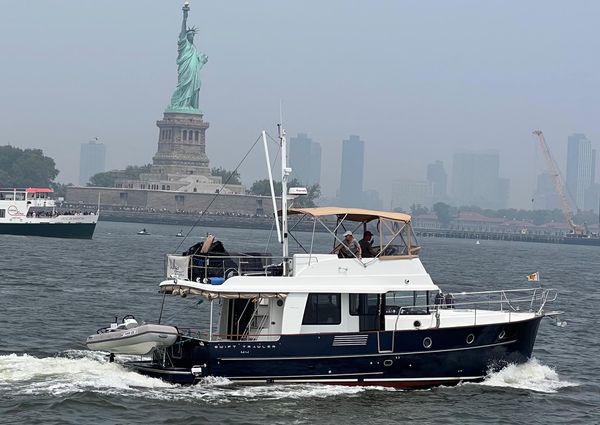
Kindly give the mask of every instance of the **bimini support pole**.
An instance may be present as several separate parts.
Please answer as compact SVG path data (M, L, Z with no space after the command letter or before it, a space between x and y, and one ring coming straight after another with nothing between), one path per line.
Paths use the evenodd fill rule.
M263 129L262 135L264 150L268 173L271 195L273 207L273 211L277 233L278 241L280 243L282 243L282 236L280 227L279 223L278 210L276 202L276 197L275 193L271 167L269 153L267 143L266 133Z

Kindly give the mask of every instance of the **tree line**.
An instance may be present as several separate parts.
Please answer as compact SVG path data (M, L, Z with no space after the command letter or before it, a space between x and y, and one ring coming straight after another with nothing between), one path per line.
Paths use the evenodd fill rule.
M514 208L494 210L490 209L485 209L475 206L467 206L455 207L443 202L438 202L431 207L431 210L425 206L413 204L410 208L411 215L416 216L422 215L430 213L435 214L439 222L445 227L449 225L452 220L458 217L461 212L475 212L489 218L502 218L508 220L518 220L529 221L536 225L541 225L552 222L565 222L564 214L561 209L545 210L536 210L514 209ZM577 224L594 223L598 221L598 216L592 211L579 211L574 215L574 220Z

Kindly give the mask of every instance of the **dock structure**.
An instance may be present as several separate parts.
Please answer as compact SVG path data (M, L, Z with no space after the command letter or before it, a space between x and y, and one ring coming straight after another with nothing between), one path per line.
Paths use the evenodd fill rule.
M430 237L453 238L463 239L486 240L514 241L523 242L552 243L558 244L569 243L568 239L573 239L563 235L555 234L541 234L514 232L499 232L483 231L467 230L445 229L434 229L416 228L415 232L418 237Z

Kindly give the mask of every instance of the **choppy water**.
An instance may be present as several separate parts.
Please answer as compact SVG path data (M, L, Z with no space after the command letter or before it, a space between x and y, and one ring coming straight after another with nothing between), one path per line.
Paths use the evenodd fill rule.
M451 291L526 287L524 275L539 270L543 285L559 289L560 296L555 308L565 311L566 327L558 327L550 320L542 321L533 359L526 364L508 367L488 377L484 382L419 391L316 385L244 386L217 378L192 387L177 386L129 372L117 364L109 364L103 355L87 351L83 343L87 335L110 322L114 316L132 313L141 320L154 321L158 316L162 297L157 294L157 284L163 274L164 253L173 252L182 239L173 237L180 228L148 224L149 236L137 236L138 224L99 222L94 240L86 241L0 236L0 423L189 423L392 423L403 422L464 424L469 423L573 423L600 423L600 367L598 363L600 335L594 312L600 301L600 248L486 241L477 246L472 240L421 239L423 261L436 283ZM207 304L197 304L197 299L167 298L164 317L175 322L207 323ZM266 231L213 229L229 249L262 251L270 233ZM325 235L320 235L314 243L325 244ZM206 228L193 231L197 238ZM196 241L187 240L186 247Z

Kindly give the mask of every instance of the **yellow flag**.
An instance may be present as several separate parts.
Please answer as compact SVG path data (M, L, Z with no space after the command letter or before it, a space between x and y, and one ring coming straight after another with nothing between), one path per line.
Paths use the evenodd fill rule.
M539 281L539 272L537 272L527 275L527 280L528 282L535 281Z

